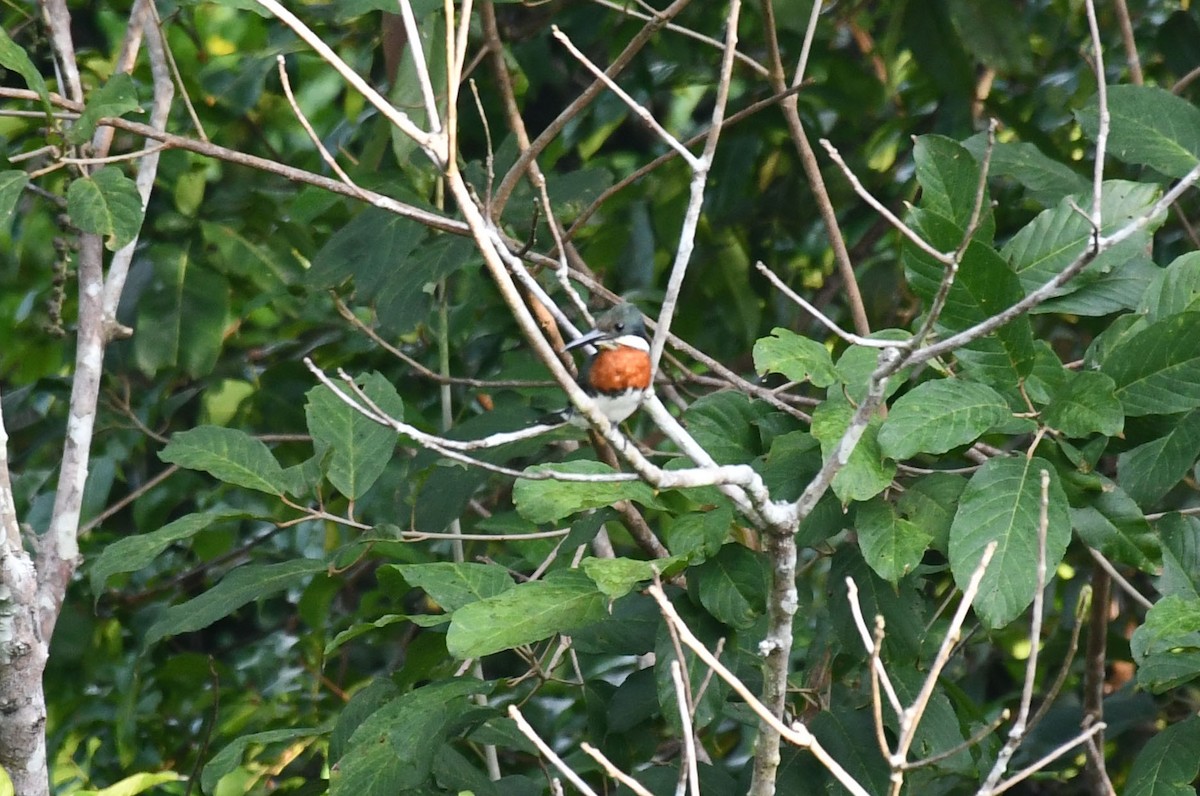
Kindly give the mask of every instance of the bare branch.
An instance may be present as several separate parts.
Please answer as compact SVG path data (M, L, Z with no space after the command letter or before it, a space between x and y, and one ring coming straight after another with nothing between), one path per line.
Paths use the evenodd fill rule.
M255 0L290 28L333 68L391 123L420 146L437 166L445 166L448 156L446 137L435 132L427 133L416 126L409 116L395 107L360 76L309 27L276 0ZM410 37L410 47L414 40L419 41L419 37ZM436 123L436 113L430 123Z
M1089 546L1087 550L1092 558L1130 598L1145 610L1152 608L1154 603L1134 587L1101 552Z
M8 443L9 439L4 422L2 401L0 404L0 531L3 535L4 555L22 553L23 549L8 462Z
M328 150L299 106L292 90L283 55L277 55L278 73L285 96L297 119L325 162L344 183L350 187L357 188L356 184L342 168L335 158Z
M845 579L847 590L847 597L855 624L865 648L870 652L874 649L875 643L871 633L866 624L859 599L857 584L851 577ZM876 658L874 668L876 673L882 684L891 705L897 716L902 714L903 708L886 671L881 661Z
M604 769L608 776L626 786L638 796L652 796L654 795L636 780L616 767L602 752L586 742L580 744L580 749L598 762Z
M856 331L861 335L869 334L870 328L853 265L824 178L800 116L796 98L789 98L781 104L789 134L798 154L828 237L846 293L847 300ZM770 65L770 78L773 89L778 92L787 87L777 34L773 0L761 0ZM816 0L811 10L803 44L792 82L794 88L802 83L823 4L822 0Z
M509 705L508 714L516 723L518 728L561 773L577 788L587 796L598 796L592 788L552 750L527 721L516 705Z
M727 103L738 36L737 32L742 0L732 0L726 20L726 34L725 49L710 126L702 154L697 160L687 159L694 172L689 188L689 198L658 320L658 324L650 347L651 373L657 373L678 299L694 247L707 180L722 128Z
M684 748L684 758L689 786L689 792L694 796L700 796L698 774L697 753L692 725L692 719L683 678L680 658L670 660L670 672L677 696L677 705L680 715Z
M1092 210L1090 219L1097 246L1102 224L1102 197L1104 173L1104 163L1110 124L1107 90L1107 81L1104 64L1102 44L1095 9L1094 0L1084 0L1093 48L1095 73L1097 84L1098 114L1098 127L1093 178Z
M561 42L571 54L611 91L615 94L649 127L666 143L680 155L694 170L700 168L700 160L662 126L647 109L636 101L602 70L583 54L557 25L551 25L552 35Z
M1050 478L1048 470L1040 470L1041 492L1038 529L1038 552L1036 589L1034 593L1030 634L1030 652L1027 659L1021 699L1016 718L1009 732L1007 741L1000 751L984 784L985 789L994 788L1007 769L1009 762L1025 737L1037 670L1037 664L1041 641L1041 632L1047 562L1046 557L1046 540L1048 525L1049 491Z
M752 711L792 744L809 750L840 784L856 796L869 796L868 792L826 752L817 739L801 722L795 722L790 726L786 725L763 706L745 684L716 658L694 635L672 606L658 583L649 586L647 590L656 601L665 619L674 626L684 644L688 647L741 697Z

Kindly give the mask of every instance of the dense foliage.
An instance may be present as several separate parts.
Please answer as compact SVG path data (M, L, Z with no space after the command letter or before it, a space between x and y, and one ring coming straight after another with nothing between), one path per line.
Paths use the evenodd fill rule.
M522 428L565 402L489 275L436 166L305 43L254 2L159 4L157 11L179 82L150 203L141 213L129 163L66 163L101 117L145 124L153 76L144 56L127 77L115 67L131 11L126 2L70 3L88 110L50 124L45 114L0 115L6 161L0 176L0 388L17 516L35 534L47 533L72 382L77 230L105 235L109 251L139 241L116 319L134 332L108 344L81 523L82 564L63 605L45 675L52 793L79 794L140 774L123 793L541 794L556 772L505 712L512 704L592 787L616 787L579 745L586 740L654 793L671 793L686 772L683 735L695 735L704 794L747 792L760 724L741 697L680 644L645 588L658 572L684 621L758 695L777 570L770 535L717 487L655 489L643 481L541 481L537 472L609 473L599 437L565 429L474 455L528 478L462 464L422 445L418 432L465 440ZM1106 775L1124 793L1178 793L1196 779L1200 658L1200 262L1195 187L1164 211L1156 202L1200 163L1200 13L1163 0L1134 8L1131 54L1115 7L1099 9L1108 99L1100 105L1084 4L1062 0L833 3L821 15L797 104L843 233L874 339L904 341L923 328L947 269L863 200L816 140L829 139L867 189L937 250L958 253L958 273L926 342L935 344L998 315L1078 261L1087 267L1030 312L886 381L886 404L794 538L801 547L786 708L869 793L887 793L889 770L873 719L871 663L846 598L851 577L866 617L886 620L879 656L905 706L920 690L985 547L998 542L961 640L932 694L908 759L938 758L906 774L906 792L973 793L992 768L1020 703L1027 658L1040 639L1031 728L1008 768L1015 773L1102 719L1107 725L1091 764L1080 744L1020 785L1030 792L1094 792ZM669 347L657 390L717 464L752 464L775 501L796 501L817 476L865 399L880 349L841 340L770 283L757 261L847 330L854 308L768 70L775 38L788 76L801 52L811 3L786 0L743 8L726 122L707 181L702 215L672 331L691 348ZM670 148L609 90L574 112L539 156L556 230L522 168L506 180L522 146L511 112L537 137L593 79L551 33L552 24L603 68L646 26L642 5L550 2L476 8L466 54L472 85L458 96L460 168L540 283L581 327L555 271L560 235L570 236L572 280L596 310L622 294L656 319L678 244L693 172L675 156L606 194ZM712 116L726 6L678 3L677 28L655 32L616 81L681 141L704 133ZM396 4L353 1L291 7L344 60L422 125L425 106ZM43 110L13 87L57 90L51 38L30 7L4 8L5 109ZM280 56L300 110L355 184L426 213L425 222L244 155L336 180L284 96ZM775 785L780 793L840 792L810 753L785 746ZM377 407L415 430L406 435L364 417L318 381L305 359L330 375L343 368ZM435 86L446 78L443 4L413 2ZM625 426L665 470L682 469L685 456L643 412ZM1107 137L1100 235L1127 234L1093 258L1093 154ZM669 663L684 654L692 727L683 729ZM129 124L116 126L115 154L156 145ZM510 109L488 45L501 57L516 101ZM889 740L904 729L879 693ZM1048 573L1038 576L1040 524ZM1043 583L1043 618L1030 608Z

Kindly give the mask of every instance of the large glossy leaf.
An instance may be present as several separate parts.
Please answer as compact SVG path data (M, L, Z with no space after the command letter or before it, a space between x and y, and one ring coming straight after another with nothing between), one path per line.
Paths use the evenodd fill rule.
M907 459L920 452L941 453L972 442L1011 414L1004 397L986 385L961 379L943 379L920 384L895 402L879 432L879 445L886 456L898 460Z
M141 227L143 218L143 205L135 183L131 180L116 166L105 166L89 176L73 179L67 192L67 208L73 224L82 231L106 236L105 246L111 251L117 251L135 239Z
M1108 102L1110 117L1108 153L1127 163L1149 166L1170 177L1182 177L1200 162L1200 109L1163 88L1132 85L1113 85L1108 88ZM1098 102L1094 100L1087 108L1076 113L1082 129L1094 141L1099 130Z
M1049 507L1046 540L1047 574L1052 573L1062 557L1070 537L1070 522L1066 497L1050 464L1038 458L992 458L973 475L963 493L950 532L949 557L956 582L964 589L978 565L988 544L995 541L998 547L983 578L975 604L976 611L990 627L1002 627L1018 616L1031 603L1036 585L1036 563L1038 559L1038 528L1041 498L1040 471L1050 472Z
M1200 677L1200 599L1174 595L1161 598L1147 613L1144 624L1135 631L1130 640L1130 651L1137 666L1139 684L1155 693L1160 693Z
M915 523L898 516L890 506L881 500L872 500L859 506L856 515L856 526L863 555L869 566L882 578L892 583L896 583L915 568L920 561L933 538L932 533Z
M1180 418L1165 435L1124 452L1118 458L1117 463L1120 483L1125 491L1141 506L1148 507L1154 504L1176 485L1186 474L1200 455L1200 410L1195 410Z
M345 754L339 759L330 781L329 796L391 796L424 785L429 777L435 755L469 707L469 696L490 690L490 685L471 678L457 679L428 684L389 701L365 719L350 737Z
M1123 796L1192 796L1195 792L1194 783L1200 771L1200 757L1195 752L1200 746L1200 718L1191 716L1154 734L1138 754L1129 773Z
M1118 486L1099 475L1101 487L1095 494L1089 495L1088 505L1071 509L1072 524L1078 534L1091 546L1099 550L1108 558L1123 564L1136 567L1150 574L1156 574L1160 569L1161 555L1158 536L1134 501Z
M1093 230L1088 219L1078 212L1078 207L1091 207L1091 191L1084 194L1064 198L1056 207L1044 211L1022 229L1003 247L1002 252L1018 275L1024 292L1030 292L1047 282L1084 255L1091 245ZM1103 234L1111 234L1134 217L1147 211L1161 192L1154 184L1110 181L1104 184L1101 213ZM1143 262L1152 229L1148 227L1095 257L1083 272L1058 290L1058 295L1070 294L1111 274L1116 273L1130 261Z
M97 600L111 577L119 573L136 571L148 565L172 544L188 540L200 532L216 524L234 520L246 519L252 516L243 512L225 511L189 514L171 522L156 531L131 535L117 540L106 546L88 567L91 589Z
M769 337L760 338L755 344L753 353L756 372L762 373L777 372L794 381L809 381L817 387L826 387L835 382L837 377L828 349L819 343L783 328L775 328Z
M887 488L896 471L896 464L885 457L877 437L881 420L872 418L846 464L837 474L832 483L832 489L844 504L857 500L866 500ZM843 400L829 400L819 406L813 415L812 434L820 441L823 458L827 460L832 455L852 419L855 409Z
M689 581L698 600L715 618L734 628L746 628L765 612L768 583L767 573L769 565L764 556L737 544L726 544L718 554L688 572L697 573Z
M287 491L289 484L282 468L264 443L239 430L213 426L203 426L175 434L158 456L163 461L191 469L202 470L227 483L280 496Z
M42 106L48 117L52 111L49 94L45 80L25 51L11 39L7 31L0 27L0 65L19 74L25 81L27 86L38 94Z
M975 240L965 250L956 278L949 292L937 326L945 335L963 331L999 313L1022 299L1025 293L1017 276L1001 255L988 245ZM999 389L1012 385L1028 375L1035 361L1032 329L1027 318L1020 316L990 335L971 343L957 352L960 361L978 378ZM907 275L914 292L926 302L931 301L937 291L945 270L944 265L911 245L906 245L902 253ZM923 209L912 212L911 222L926 239L943 251L953 251L961 242L964 231L944 217Z
M192 256L187 247L170 250L156 248L153 253L155 275L139 303L134 339L134 356L138 366L145 374L152 376L164 369L177 367L194 377L209 375L215 365L222 350L231 301L231 287L225 277L206 268Z
M7 170L0 172L0 233L7 231L14 214L17 203L20 199L28 182L28 177L24 171Z
M1115 393L1116 384L1107 375L1093 371L1072 372L1062 387L1054 393L1041 418L1046 424L1070 437L1084 437L1093 433L1116 436L1123 430L1124 416L1121 404Z
M318 385L308 392L305 410L308 427L318 453L330 452L326 473L329 480L342 495L353 500L360 498L371 488L388 465L396 445L397 436L395 431L368 418L339 398L326 385ZM394 387L379 373L370 373L356 380L367 396L381 409L393 418L403 419L403 404Z
M980 167L969 151L957 142L943 136L925 135L917 138L913 150L917 178L921 185L921 208L946 220L962 235L966 232L976 205L980 186ZM994 230L994 222L986 188L980 203L980 218L974 237L983 242L991 241Z
M1068 195L1084 193L1089 187L1088 180L1069 166L1047 156L1035 144L1020 142L995 142L990 162L989 177L1010 177L1020 183L1034 200L1045 206L1052 206ZM963 142L963 146L973 153L977 160L981 160L987 144L987 133L979 133Z
M139 108L136 87L131 76L123 71L112 75L104 85L89 95L83 112L69 130L67 136L69 142L76 145L82 144L90 139L96 127L98 120L104 117L118 117Z
M1109 350L1101 365L1101 370L1116 383L1116 395L1121 400L1127 415L1172 414L1200 407L1200 338L1200 312L1187 312L1167 317L1148 326Z
M322 560L300 559L276 564L240 566L224 577L216 586L184 603L170 607L147 629L143 644L148 647L163 637L200 630L229 615L246 604L298 585L313 575L326 570L328 565Z
M513 487L513 500L521 516L534 523L554 522L581 511L608 506L621 500L632 500L646 507L662 507L655 494L647 484L637 480L598 482L566 481L543 479L520 478ZM610 467L600 462L581 460L551 465L537 465L527 469L528 473L555 472L582 474L607 475L615 473Z
M409 584L425 591L433 601L446 611L454 611L470 603L496 596L512 588L514 583L508 571L499 565L470 562L431 562L422 564L392 565Z
M569 633L573 630L601 620L605 615L606 597L584 573L568 571L543 580L524 583L495 596L468 604L453 613L446 641L448 651L457 658L474 658L542 640L558 633Z
M746 395L732 391L719 391L702 397L691 404L684 414L684 420L690 432L719 464L746 463L761 453L760 446L761 438L754 423L773 409L763 402L752 402Z
M1167 267L1159 270L1144 291L1138 310L1146 319L1148 323L1153 323L1175 314L1191 311L1200 310L1200 252L1190 252L1180 256Z

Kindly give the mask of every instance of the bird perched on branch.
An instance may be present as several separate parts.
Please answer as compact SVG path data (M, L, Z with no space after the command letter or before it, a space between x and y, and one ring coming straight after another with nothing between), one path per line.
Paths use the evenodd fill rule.
M592 397L603 414L613 423L620 423L636 411L651 384L650 342L641 313L635 305L622 302L597 317L595 328L567 345L564 350L569 350L588 344L594 345L598 351L582 365L578 381L583 390ZM571 406L546 419L552 422L570 422L574 425L586 426L586 419Z

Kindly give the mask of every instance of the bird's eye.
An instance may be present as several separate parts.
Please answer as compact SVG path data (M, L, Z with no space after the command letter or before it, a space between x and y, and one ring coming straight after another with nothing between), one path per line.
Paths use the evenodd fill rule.
M623 332L626 325L622 322L617 322L614 327L617 332Z

